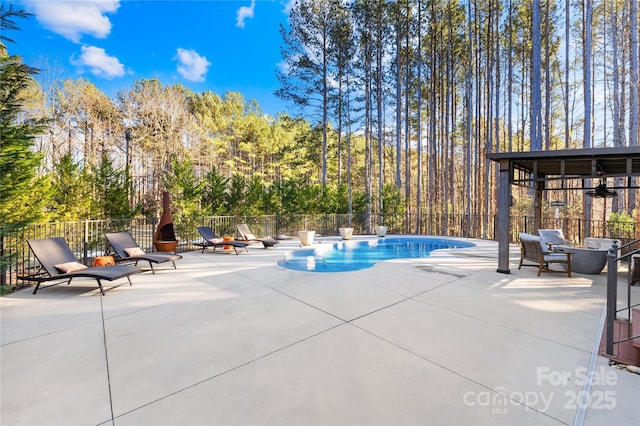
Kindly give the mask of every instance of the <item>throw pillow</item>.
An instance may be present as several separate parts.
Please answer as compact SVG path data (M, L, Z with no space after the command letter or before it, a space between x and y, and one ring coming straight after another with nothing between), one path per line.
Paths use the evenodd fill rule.
M87 266L76 261L70 261L72 262L68 262L54 265L56 269L63 273L68 273L85 269L87 268Z
M124 250L127 254L127 255L131 257L136 256L140 256L145 255L145 252L141 249L138 247L134 247L130 248L125 248Z

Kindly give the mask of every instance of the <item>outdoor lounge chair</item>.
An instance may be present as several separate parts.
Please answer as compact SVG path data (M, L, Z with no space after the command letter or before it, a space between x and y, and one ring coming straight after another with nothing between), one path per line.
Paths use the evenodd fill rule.
M72 279L78 277L92 278L97 281L101 294L105 294L101 280L112 281L126 277L130 285L132 285L129 275L142 272L139 268L129 265L119 265L96 267L87 267L78 261L63 237L53 237L51 238L27 240L28 245L41 266L41 270L35 274L18 278L24 281L38 282L32 294L37 292L42 282L66 280L67 285L71 283ZM45 287L62 283L58 282Z
M548 245L549 249L552 249L557 246L562 245L569 245L565 238L561 229L538 229L538 234L541 240Z
M210 227L206 226L202 226L197 228L198 231L203 238L203 242L197 242L194 244L202 247L202 254L208 247L213 247L214 252L217 247L221 247L228 246L233 248L236 254L238 254L238 248L243 249L248 252L247 246L250 245L246 242L240 241L224 241L224 239L219 237L215 233Z
M571 252L550 252L546 243L538 236L525 233L520 233L521 253L520 263L518 269L521 269L524 261L532 262L538 269L538 277L543 271L548 272L567 272L569 277L571 277ZM559 263L567 265L567 271L551 270L548 265L552 263Z
M252 242L261 242L265 248L272 247L280 242L270 237L258 238L251 232L247 224L243 223L244 224L237 224L237 228L241 238L240 239L245 241Z
M131 234L125 231L124 232L106 233L105 237L113 249L116 255L116 262L135 262L136 267L139 261L148 261L153 274L156 274L153 265L167 262L171 262L174 269L177 269L175 261L183 258L181 255L169 253L145 253L138 245Z

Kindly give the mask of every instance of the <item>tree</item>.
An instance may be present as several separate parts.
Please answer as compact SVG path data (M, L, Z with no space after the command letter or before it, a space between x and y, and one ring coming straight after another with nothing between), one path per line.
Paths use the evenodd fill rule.
M299 118L293 118L286 114L280 114L272 125L270 139L275 151L272 155L273 167L273 182L304 177L309 178L314 169L314 163L311 157L310 146L310 142L312 138L312 132L309 124L306 120Z
M342 181L343 161L343 148L342 137L344 133L343 129L349 126L349 112L350 104L349 99L352 93L352 90L349 85L349 81L352 77L356 48L353 27L349 9L340 3L336 9L336 18L332 31L331 40L332 38L331 52L332 56L336 58L336 70L337 90L331 101L335 109L335 114L337 121L337 136L338 140L337 149L337 186L341 185ZM351 167L348 163L347 168Z
M31 15L3 2L0 6L0 177L0 224L12 224L16 226L42 217L42 202L47 200L48 188L46 179L39 179L36 175L42 156L33 150L34 138L45 130L46 120L23 119L22 111L26 92L34 83L32 76L37 74L38 70L23 63L19 56L10 55L4 41L12 42L5 31L18 29L14 19L25 18ZM33 197L33 188L39 188L39 197Z
M242 213L246 215L257 215L264 214L266 194L266 188L263 180L258 175L253 175L247 184L245 198L245 202L242 208Z
M22 226L43 216L42 203L47 200L48 187L46 179L37 179L36 172L42 157L33 151L34 137L44 131L45 120L21 120L21 112L27 89L34 83L32 77L38 70L23 63L20 57L9 54L5 42L13 42L7 35L7 30L18 30L16 19L31 16L25 12L3 2L0 6L0 241L4 241L4 235L13 228ZM3 294L5 290L5 272L14 259L2 253L0 257L0 287ZM33 188L40 188L38 197L33 196Z
M88 171L81 168L79 164L73 160L72 154L66 153L61 158L55 168L52 179L54 191L52 207L53 219L60 221L67 221L87 219L91 219L91 209L92 205L91 196L91 187L86 183L91 181Z
M532 151L538 151L542 150L542 113L541 90L541 9L540 0L532 0L532 19L531 23L532 29L532 45L531 68L531 128L530 135Z
M638 1L630 0L629 5L630 11L629 15L630 29L630 81L631 79L629 102L630 106L629 117L629 146L639 146L639 118L640 86L639 61L640 49L638 39ZM629 206L631 210L635 209L636 201L635 192L631 191ZM637 183L637 179L635 176L632 180L633 184Z
M583 74L584 78L583 82L584 94L584 131L583 148L592 148L592 129L591 125L592 111L592 89L592 29L593 7L592 0L586 0L584 7L584 25L583 34L584 38L583 63ZM589 197L585 197L583 203L584 205L585 219L590 224L592 213L592 199ZM591 185L591 180L586 181L586 185Z
M268 122L262 118L262 115L254 101L251 103L254 107L253 111L248 112L243 118L237 120L238 134L238 159L243 167L237 172L266 176L272 174L272 169L268 163L268 160L273 152L274 147L270 140L270 127Z
M243 206L245 202L247 181L245 175L235 172L231 178L229 187L225 197L228 213L234 215L241 215Z
M282 49L283 58L288 67L288 72L277 71L277 76L283 87L275 92L281 98L292 101L295 105L304 110L310 108L320 115L323 130L322 157L322 184L327 185L327 147L328 113L330 85L330 76L332 36L335 26L337 2L333 0L299 0L291 10L290 15L290 31L281 26L281 34L286 47Z
M112 161L107 155L103 155L99 167L93 170L94 182L94 191L91 197L93 206L91 210L93 211L92 218L128 218L132 214L129 204L129 196L127 176L124 171L115 169Z
M200 214L200 201L202 197L202 191L203 183L195 176L192 162L188 157L181 161L174 159L171 163L171 172L164 177L163 182L166 189L170 194L172 199L172 214L175 214L176 231L182 238L193 239L195 236L196 222L195 218Z
M200 200L202 196L202 184L194 173L193 163L188 157L181 161L174 159L171 164L171 173L165 176L163 182L167 191L171 193L173 197L172 204L175 208L175 212L179 215L188 216L192 216L198 213L200 209Z
M85 79L72 80L68 79L63 82L55 93L55 104L57 105L56 124L65 136L67 149L63 149L61 155L65 152L70 152L82 162L83 167L88 168L92 166L98 167L103 155L113 150L117 145L118 139L113 135L124 135L123 120L112 101L92 83Z
M363 132L364 130L365 149L364 162L365 166L364 177L364 189L367 199L365 215L369 221L371 213L372 187L372 145L371 141L372 137L372 107L371 102L373 95L372 83L374 72L374 30L374 16L372 0L359 0L354 3L353 14L356 24L358 35L358 43L359 51L358 58L360 65L360 69L363 89L364 115ZM367 222L364 228L369 229L371 224Z
M196 121L190 109L188 100L192 93L181 85L164 86L158 79L144 79L136 81L129 90L123 90L117 93L116 105L125 124L131 133L131 143L130 152L132 167L131 173L133 177L144 177L146 181L150 176L155 187L159 187L163 176L170 170L172 160L185 158L186 152L197 146L198 136Z
M226 207L224 201L226 196L225 194L229 179L220 174L216 167L207 172L203 181L202 206L203 214L214 215L223 215L227 213Z

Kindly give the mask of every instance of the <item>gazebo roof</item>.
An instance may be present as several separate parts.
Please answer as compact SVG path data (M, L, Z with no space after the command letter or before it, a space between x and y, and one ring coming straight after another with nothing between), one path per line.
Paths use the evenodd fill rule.
M517 152L504 152L487 154L487 158L500 163L502 169L507 165L512 172L510 181L515 184L536 181L569 180L595 178L640 176L640 147L617 147L613 148L600 148ZM638 186L630 186L628 182L624 187L629 188Z

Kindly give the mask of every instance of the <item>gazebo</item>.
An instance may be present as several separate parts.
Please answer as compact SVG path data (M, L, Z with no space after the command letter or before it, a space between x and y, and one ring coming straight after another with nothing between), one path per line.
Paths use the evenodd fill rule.
M585 184L585 181L619 177L627 178L623 186L611 186L610 189L631 189L640 188L631 177L640 175L640 147L616 147L612 148L602 148L517 152L504 152L487 154L487 158L499 164L498 189L497 237L498 241L498 273L510 273L509 261L511 188L514 184L532 188L534 195L534 229L542 228L542 195L550 182L559 182L559 187L553 189L594 190L593 184ZM577 180L582 182L577 188L567 188L566 181Z

